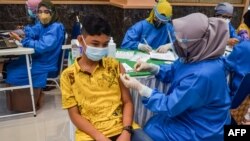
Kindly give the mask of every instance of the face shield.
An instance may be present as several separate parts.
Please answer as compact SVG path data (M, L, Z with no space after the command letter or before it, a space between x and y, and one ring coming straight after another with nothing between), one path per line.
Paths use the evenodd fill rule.
M171 21L171 17L168 17L164 15L159 13L156 7L154 7L154 16L155 14L153 21L153 23L156 28L160 28L161 27L167 23Z

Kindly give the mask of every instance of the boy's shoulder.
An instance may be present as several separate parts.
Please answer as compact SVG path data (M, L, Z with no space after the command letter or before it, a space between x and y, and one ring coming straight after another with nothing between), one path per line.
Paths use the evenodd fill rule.
M71 65L65 69L63 71L61 75L62 76L67 76L71 74L74 74L75 65L73 64Z
M119 61L117 59L110 57L104 57L102 60L103 66L106 67L119 67Z

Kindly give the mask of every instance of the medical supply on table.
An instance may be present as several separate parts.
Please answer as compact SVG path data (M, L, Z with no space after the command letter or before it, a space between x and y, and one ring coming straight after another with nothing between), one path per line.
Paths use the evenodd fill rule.
M72 49L71 47L72 55L72 59L75 60L75 58L80 57L82 54L82 48L79 44L78 40L76 39L75 39L71 40Z
M115 44L113 39L112 36L108 44L108 56L111 57L116 57L116 44Z
M161 60L172 61L176 60L176 59L173 52L169 51L166 53L160 53L153 51L151 51L150 54L150 58L153 59Z
M115 55L115 58L124 59L129 59L133 57L134 55L134 51L117 51Z

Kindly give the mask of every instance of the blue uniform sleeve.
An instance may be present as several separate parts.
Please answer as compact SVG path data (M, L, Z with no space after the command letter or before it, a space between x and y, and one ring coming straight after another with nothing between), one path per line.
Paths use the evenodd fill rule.
M181 81L174 89L169 95L163 94L165 93L158 92L158 90L154 89L152 93L151 97L147 98L144 97L142 102L145 106L146 107L153 112L160 113L165 115L170 118L178 115L184 112L188 109L191 109L199 106L203 104L204 104L206 98L204 92L209 92L208 87L209 89L208 79L206 78L200 77L197 75L190 75L192 76L188 76ZM202 98L201 96L200 94L202 94Z
M168 83L172 81L174 74L174 65L173 65L163 64L165 65L160 65L160 69L157 75L155 76L156 78L157 79L163 82L164 83Z
M49 30L45 31L47 32L43 34L44 35L38 38L40 39L36 40L31 38L25 38L20 42L22 43L24 47L34 48L35 52L41 54L45 52L50 51L57 47L57 42L59 42L59 39L57 38L61 37L57 35L63 34L65 34L61 32L63 31L60 25L53 25L55 26L51 26Z
M238 65L237 61L240 56L240 55L242 51L241 52L241 47L240 45L242 44L237 44L233 49L231 53L226 57L224 59L225 64L226 68L229 72L237 70L236 69L236 68Z
M230 38L237 38L238 40L242 39L237 35L237 33L235 29L230 22L229 25Z
M24 27L25 37L28 38L37 39L39 36L40 31L41 27L40 29L41 24L38 22L36 24L32 25L28 25Z
M143 24L142 22L144 21L141 21L137 23L131 27L130 27L126 33L121 45L121 48L124 49L129 49L136 50L138 49L138 45L141 39L141 35L143 31Z

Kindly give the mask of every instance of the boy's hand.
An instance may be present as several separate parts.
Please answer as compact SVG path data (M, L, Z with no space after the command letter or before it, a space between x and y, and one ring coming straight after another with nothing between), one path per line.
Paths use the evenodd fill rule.
M106 137L102 134L102 135L99 136L94 140L99 141L112 141L110 139Z
M118 137L116 141L130 141L131 139L131 134L124 130L123 131L119 137Z

